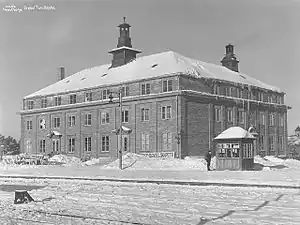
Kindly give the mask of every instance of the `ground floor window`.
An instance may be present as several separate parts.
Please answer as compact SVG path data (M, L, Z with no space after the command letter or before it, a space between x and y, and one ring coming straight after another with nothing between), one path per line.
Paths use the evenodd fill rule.
M59 139L53 139L52 142L52 148L53 152L58 152L60 150L59 147L60 142Z
M84 151L89 152L91 151L92 139L92 137L85 137L84 140Z
M145 133L141 133L141 151L149 151L149 134Z
M253 158L253 144L249 143L247 143L243 145L243 158Z
M26 149L26 153L31 153L32 151L32 140L31 139L27 139L25 143Z
M237 143L225 143L223 144L219 144L218 147L218 157L221 158L239 158L240 156L240 145Z
M38 144L40 144L39 149L40 149L40 153L45 153L46 147L46 140L44 139L39 141L41 142Z
M269 148L270 154L272 154L270 153L275 151L274 144L275 146L275 137L274 136L270 136L269 139Z
M129 149L129 140L128 136L123 136L123 149L124 151L128 151Z
M170 132L164 132L162 135L162 150L165 151L171 151L172 149L172 133Z
M109 136L102 136L102 152L109 152L109 147L110 149L109 142L110 144L109 137Z
M71 137L73 138L69 138L68 141L68 149L69 153L74 153L75 151L75 138Z

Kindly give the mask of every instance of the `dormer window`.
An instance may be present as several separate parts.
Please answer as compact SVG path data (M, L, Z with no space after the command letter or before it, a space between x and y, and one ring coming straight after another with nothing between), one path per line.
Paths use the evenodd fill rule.
M41 101L41 108L46 108L47 106L47 98L42 98Z
M86 95L85 96L84 100L85 102L89 102L92 101L92 92L88 92L84 94Z

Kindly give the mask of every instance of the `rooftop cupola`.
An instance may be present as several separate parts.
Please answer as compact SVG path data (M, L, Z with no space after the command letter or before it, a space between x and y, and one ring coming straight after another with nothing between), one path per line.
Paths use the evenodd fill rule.
M119 34L117 48L111 50L109 53L113 54L112 64L110 68L112 68L124 65L130 62L136 58L136 54L141 53L141 51L132 48L131 40L130 35L130 27L131 27L126 21L126 17L123 17L123 23L118 26L119 28Z
M225 48L226 48L226 53L222 60L221 59L222 66L224 66L231 70L236 71L234 72L239 72L238 67L239 60L237 58L234 53L234 46L232 44L228 44Z

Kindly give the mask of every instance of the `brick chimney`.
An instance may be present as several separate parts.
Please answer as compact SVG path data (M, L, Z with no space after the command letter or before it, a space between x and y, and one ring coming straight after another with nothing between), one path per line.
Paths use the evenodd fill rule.
M236 72L239 72L238 67L239 60L237 58L234 53L234 46L231 44L227 44L225 48L226 48L226 53L222 60L221 59L222 66L227 67L227 68Z
M58 81L65 79L65 68L63 67L59 67L58 70Z

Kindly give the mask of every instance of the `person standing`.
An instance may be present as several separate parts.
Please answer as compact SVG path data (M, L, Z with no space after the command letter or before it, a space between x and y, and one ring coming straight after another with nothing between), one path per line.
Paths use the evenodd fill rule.
M211 161L211 156L212 158L211 151L209 150L205 157L205 159L207 163L207 170L210 171L211 171L210 167Z

